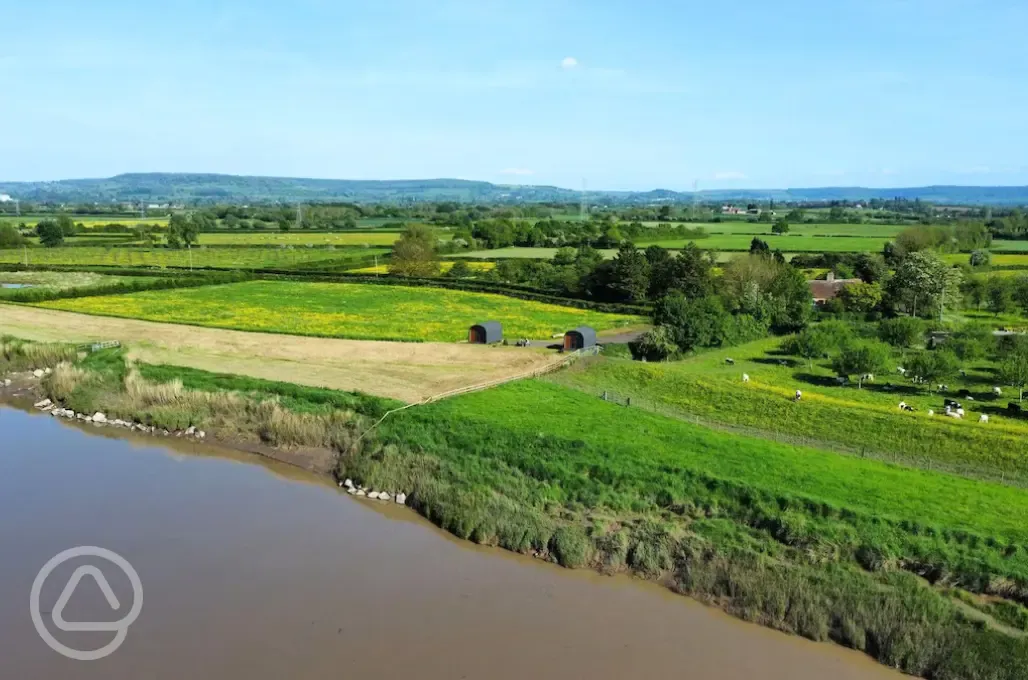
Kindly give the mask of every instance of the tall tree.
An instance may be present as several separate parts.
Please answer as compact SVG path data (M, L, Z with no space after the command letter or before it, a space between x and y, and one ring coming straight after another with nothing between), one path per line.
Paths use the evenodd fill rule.
M433 230L427 225L419 223L409 225L394 245L389 268L390 273L406 276L428 277L437 275L439 271L439 265L436 255L437 238Z
M912 316L924 315L928 313L941 315L945 309L958 307L961 299L960 288L962 277L960 271L947 265L932 251L918 251L905 256L902 260L887 287L889 300L896 306L906 309Z
M43 219L36 226L36 230L42 245L46 247L58 247L64 244L64 236L63 231L58 223L52 219Z
M624 242L620 247L618 253L611 264L608 274L607 287L612 298L621 302L636 303L645 301L649 286L650 267L646 255L629 242Z
M938 350L923 350L914 354L907 363L907 370L916 378L920 378L927 387L929 393L933 392L931 386L944 382L956 374L960 364L957 356L950 350L942 349Z
M999 377L1006 384L1019 389L1019 401L1023 401L1025 388L1028 384L1028 339L1022 336L1016 339L1008 350L1002 355L999 366Z
M787 342L785 349L791 354L802 357L808 361L809 368L813 370L813 360L824 356L830 349L833 343L831 335L818 326L810 326L796 335Z
M881 372L887 364L889 356L889 347L883 343L876 341L855 341L845 345L833 361L833 368L839 376L848 377L856 374L859 389L862 385L864 375Z

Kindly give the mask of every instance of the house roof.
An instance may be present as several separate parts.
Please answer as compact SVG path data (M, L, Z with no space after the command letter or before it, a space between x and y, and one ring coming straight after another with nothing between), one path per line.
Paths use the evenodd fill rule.
M807 282L814 300L829 300L835 298L843 288L856 283L862 283L861 279L858 278L854 279L836 279L831 281L825 280L811 280Z

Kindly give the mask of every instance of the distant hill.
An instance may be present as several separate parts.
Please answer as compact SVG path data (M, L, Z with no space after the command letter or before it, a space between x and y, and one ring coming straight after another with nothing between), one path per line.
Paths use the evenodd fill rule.
M54 202L98 202L127 201L199 203L232 202L390 202L435 201L531 203L544 202L578 202L582 192L553 186L499 185L486 182L451 179L402 180L342 180L183 173L130 173L104 179L77 179L48 182L0 182L0 192L25 201ZM931 186L910 188L878 189L855 187L839 187L769 190L743 189L702 191L697 194L659 189L645 192L588 191L588 201L649 204L662 202L774 200L781 202L888 199L896 198L917 199L940 204L989 205L1028 205L1028 187Z

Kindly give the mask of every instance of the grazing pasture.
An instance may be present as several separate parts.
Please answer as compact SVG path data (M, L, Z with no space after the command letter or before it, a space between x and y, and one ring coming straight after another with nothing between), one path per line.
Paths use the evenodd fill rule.
M606 358L586 361L552 379L597 396L607 391L632 398L636 405L678 417L742 429L767 438L806 442L810 445L936 469L942 468L972 475L1028 482L1028 454L1023 443L1028 435L1028 421L1007 418L1004 409L1016 392L997 397L991 393L995 380L988 363L978 362L968 368L968 377L949 380L947 394L928 393L926 387L913 385L894 370L859 389L854 385L840 387L826 361L815 361L812 370L806 361L779 354L780 339L772 338L737 347L704 353L679 362L645 363ZM942 416L945 397L962 401L968 417L960 421ZM917 410L911 414L897 409L901 400ZM987 425L977 423L979 413L987 413L992 421ZM975 401L956 396L959 389L968 389ZM792 398L798 388L804 395L798 404ZM748 384L742 381L743 372L752 377ZM903 365L897 354L894 366Z
M13 249L0 250L0 263L17 264L27 263L33 265L87 266L91 265L161 267L269 268L288 268L338 260L347 260L389 253L388 249L351 247L330 249L318 248L270 248L266 247L173 249L119 247L105 248L81 247Z
M470 325L488 319L502 322L506 338L526 337L541 339L583 324L604 330L642 324L640 317L610 314L516 299L504 296L442 289L366 284L308 283L268 281L251 282L198 288L42 302L41 307L86 313L243 330L353 339L458 342L465 340Z

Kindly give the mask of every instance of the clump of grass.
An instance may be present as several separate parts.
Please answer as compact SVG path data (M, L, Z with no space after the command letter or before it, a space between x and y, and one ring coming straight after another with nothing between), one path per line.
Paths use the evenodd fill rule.
M68 362L60 362L53 370L51 374L45 378L44 387L50 398L60 402L68 400L82 384L90 380L88 372Z
M76 359L78 353L74 346L56 343L41 343L27 342L11 338L2 338L0 342L0 372L15 371L52 367L62 362L72 361Z

